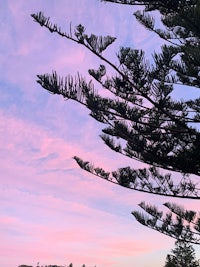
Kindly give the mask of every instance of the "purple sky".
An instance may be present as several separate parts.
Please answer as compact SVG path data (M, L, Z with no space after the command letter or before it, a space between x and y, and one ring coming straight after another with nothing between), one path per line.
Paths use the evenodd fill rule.
M68 264L72 262L78 267L85 263L87 267L96 265L98 267L147 267L151 266L158 267L163 266L167 254L173 248L174 240L142 226L130 214L141 200L156 202L160 205L164 202L163 198L135 192L111 184L82 171L75 163L72 157L76 155L94 162L98 165L110 170L129 165L138 167L139 164L119 155L105 147L99 137L101 125L88 116L88 111L75 103L47 93L36 82L36 74L50 73L53 69L64 75L69 73L74 74L78 71L86 75L89 68L96 68L101 63L92 55L82 47L52 34L33 21L29 14L41 11L68 31L70 22L75 26L81 23L86 26L87 32L114 36L118 38L115 43L106 53L114 63L118 63L115 55L119 46L131 46L135 48L144 48L149 55L153 49L159 49L159 40L136 22L133 16L133 8L102 3L98 0L5 0L0 2L0 123L0 167L1 171L0 178L1 183L0 190L0 265L4 267L16 267L21 264L27 264L35 266L38 261L42 264ZM197 203L188 202L193 209Z

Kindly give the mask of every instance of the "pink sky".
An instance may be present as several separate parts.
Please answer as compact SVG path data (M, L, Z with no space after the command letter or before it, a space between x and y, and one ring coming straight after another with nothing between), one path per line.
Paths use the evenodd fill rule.
M4 267L16 267L21 264L26 264L35 266L38 261L42 264L58 264L62 265L72 263L78 267L85 263L87 267L93 266L102 267L147 267L151 266L158 267L163 266L167 254L173 247L175 240L148 229L137 223L131 215L131 211L137 208L137 204L143 200L156 202L160 205L167 199L135 192L122 188L101 180L79 169L71 157L76 155L94 162L98 165L113 170L119 167L130 165L139 166L137 162L133 162L111 151L105 147L99 137L101 126L90 118L86 109L74 103L49 94L36 83L36 75L50 72L54 69L63 74L80 72L87 75L88 68L98 67L99 63L97 59L84 49L52 34L34 22L30 15L35 12L42 11L68 30L71 21L74 26L80 23L85 25L88 33L109 34L118 38L107 54L116 62L115 54L120 46L132 46L136 48L144 48L149 53L154 49L159 49L159 42L154 38L153 34L148 32L135 22L133 15L133 8L101 3L99 0L75 0L71 1L57 0L5 0L0 2L0 62L0 145L1 149L0 158L1 180L0 193L0 265ZM188 202L192 208L197 207L197 202Z

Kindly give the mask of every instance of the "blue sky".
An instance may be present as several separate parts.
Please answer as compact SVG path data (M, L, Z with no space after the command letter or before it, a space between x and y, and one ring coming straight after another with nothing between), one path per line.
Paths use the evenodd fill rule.
M86 27L88 33L116 36L117 40L105 54L117 64L116 53L120 46L131 46L135 48L144 48L149 56L153 49L160 49L160 44L158 40L153 34L148 32L136 22L133 16L134 9L129 7L102 3L97 0L30 0L6 1L0 2L0 40L0 141L1 145L0 164L1 171L0 202L0 224L1 246L0 265L6 267L15 267L21 264L27 264L35 266L38 261L42 264L68 264L72 261L76 267L84 263L88 266L131 267L163 266L167 254L173 246L174 240L142 226L131 217L131 212L141 200L162 204L164 198L138 193L112 185L80 170L72 159L74 155L93 161L98 165L113 170L118 167L130 165L139 166L137 162L124 158L105 147L99 137L101 126L90 118L86 109L70 101L65 101L60 97L52 95L43 90L36 82L36 74L49 73L53 70L57 70L61 75L74 74L78 71L89 78L86 71L90 68L96 68L100 63L94 56L81 47L50 33L33 21L30 14L41 11L68 31L70 22L75 26L81 23ZM193 202L187 202L192 206Z

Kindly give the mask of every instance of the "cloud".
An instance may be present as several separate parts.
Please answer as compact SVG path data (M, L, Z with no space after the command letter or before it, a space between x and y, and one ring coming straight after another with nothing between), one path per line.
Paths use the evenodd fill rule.
M134 235L130 235L127 231L136 232L133 219L128 217L132 208L129 203L131 192L126 194L123 188L113 186L105 181L94 178L80 171L71 159L72 154L80 152L84 154L84 147L68 143L65 139L59 138L42 127L38 125L1 112L0 117L0 137L2 150L0 163L1 173L1 208L2 220L0 221L2 232L2 249L3 253L0 259L7 266L4 257L10 253L16 255L15 261L10 258L9 265L22 259L29 264L35 264L38 258L46 264L52 264L56 259L60 259L60 265L66 258L80 265L84 262L92 265L101 263L105 266L116 266L119 250L124 257L132 254L126 250L130 241L133 251L140 253L138 247L134 250L136 243L132 242ZM94 151L89 153L85 152L93 158L97 157ZM120 249L124 246L124 250Z
M10 252L14 252L17 256L25 259L29 257L29 263L37 257L45 263L52 263L51 261L56 259L56 253L63 260L67 254L67 258L77 263L77 257L79 257L78 262L86 260L94 264L96 260L99 264L108 261L106 258L115 257L118 253L119 249L106 241L114 239L113 243L120 244L127 240L127 236L122 236L123 228L118 222L118 218L115 216L79 203L69 201L49 195L39 195L14 189L8 189L1 192L1 203L10 215L2 218L0 222L3 233L2 238L2 247L1 251ZM124 247L125 256L128 251L126 247ZM108 232L108 227L113 230ZM19 243L19 246L16 247L15 243ZM115 239L117 235L119 240ZM13 203L10 202L13 198Z
M23 120L10 115L6 115L5 112L0 112L0 124L2 131L0 132L1 148L1 161L0 163L3 177L4 176L10 177L2 182L10 186L15 185L22 187L26 186L29 190L33 185L35 190L39 187L38 191L43 190L43 186L47 187L52 191L54 186L64 194L65 188L69 183L70 187L67 190L76 195L80 194L81 196L85 194L82 188L86 188L89 195L95 198L100 198L102 193L106 196L110 198L114 197L114 191L117 186L113 187L114 186L81 170L78 167L72 158L75 155L81 155L88 159L99 162L101 164L106 168L115 162L111 158L111 162L108 162L109 154L105 157L101 158L104 150L101 151L100 143L96 146L97 150L93 148L91 151L88 149L87 142L79 143L66 138L61 138L50 132L46 129L39 125L29 122ZM119 197L120 201L123 201L121 197ZM94 141L93 145L96 145Z
M0 91L0 143L1 151L0 156L1 182L0 193L0 223L1 249L0 262L3 267L16 266L25 263L35 266L38 260L43 264L68 264L72 261L76 266L89 265L116 267L124 265L131 266L149 266L150 258L155 266L160 266L161 256L165 256L174 241L162 235L162 248L160 244L160 234L149 230L137 223L130 213L142 199L155 203L167 200L163 198L154 198L150 195L135 192L107 182L81 170L71 158L76 155L110 171L123 166L141 167L141 164L119 155L105 146L98 136L103 126L88 116L88 110L71 101L66 102L60 97L49 94L36 83L36 75L50 72L56 69L62 76L70 73L75 74L78 70L90 80L87 72L88 68L96 68L101 62L93 55L82 47L47 31L34 22L30 14L41 10L55 22L62 26L67 32L71 21L73 26L82 23L86 26L87 33L108 34L118 37L117 41L105 53L118 65L115 53L121 45L128 46L133 44L137 48L143 45L150 50L156 41L148 42L151 35L145 31L132 20L132 10L118 5L106 5L96 0L75 0L68 3L64 0L42 0L17 1L11 0L2 2L3 16L0 22L2 27L0 48L1 52L0 59L2 63L0 67L1 78ZM141 33L136 35L136 31Z

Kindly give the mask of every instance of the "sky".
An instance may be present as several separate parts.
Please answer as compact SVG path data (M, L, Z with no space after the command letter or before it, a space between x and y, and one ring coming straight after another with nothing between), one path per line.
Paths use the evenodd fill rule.
M0 265L4 267L16 267L21 264L36 266L37 262L44 265L52 264L63 265L71 263L78 267L84 263L87 267L147 267L151 266L158 267L163 266L167 255L173 247L175 240L160 234L141 225L131 216L131 211L138 209L137 204L144 200L150 203L157 203L159 207L166 199L132 191L109 183L86 173L77 166L72 157L76 155L110 171L128 165L138 167L142 165L134 161L120 156L105 146L99 136L102 126L91 118L87 109L71 101L66 101L62 98L48 93L37 84L37 74L51 73L53 69L62 75L81 73L89 79L88 68L97 68L101 62L82 47L51 33L34 22L30 14L42 11L65 30L69 31L69 25L75 26L81 23L85 26L88 34L93 33L117 37L116 42L104 53L117 65L116 51L122 46L130 46L144 49L149 56L153 50L159 50L161 43L152 33L147 31L135 21L133 14L134 9L130 7L103 3L98 0L1 0L0 5L0 116L0 232ZM193 209L198 203L189 201ZM200 254L199 248L195 247L196 251Z

